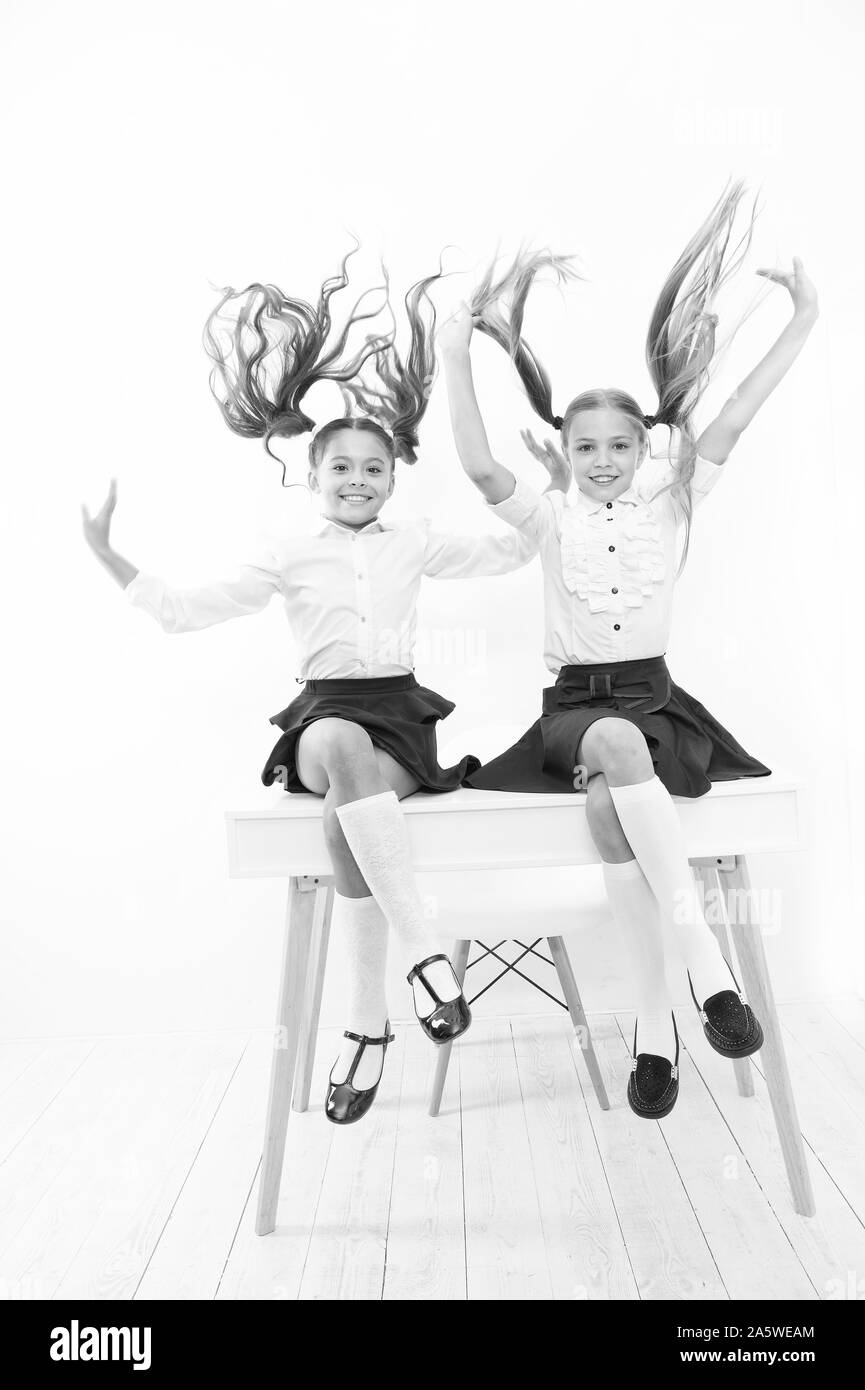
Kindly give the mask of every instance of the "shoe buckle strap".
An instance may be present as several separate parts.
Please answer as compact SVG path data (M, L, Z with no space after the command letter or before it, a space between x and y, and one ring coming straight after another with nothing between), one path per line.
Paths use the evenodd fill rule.
M343 1036L364 1046L369 1045L381 1045L395 1041L395 1035L391 1033L380 1037L373 1037L365 1035L361 1035L345 1030Z
M414 966L407 979L411 985L416 978L423 985L437 1008L441 1007L443 1002L435 990L425 977L423 973L424 968L437 961L446 961L450 967L454 979L460 988L448 956L442 953L431 956Z

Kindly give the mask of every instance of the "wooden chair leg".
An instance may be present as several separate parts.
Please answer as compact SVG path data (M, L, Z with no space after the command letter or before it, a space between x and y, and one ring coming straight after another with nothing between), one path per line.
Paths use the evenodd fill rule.
M696 879L702 884L707 922L717 939L725 959L732 967L732 956L723 909L720 916L717 910L718 902L722 903L720 887L717 876L717 861L698 861L693 864L693 871ZM738 1093L744 1097L753 1097L755 1093L752 1066L749 1058L732 1060Z
M292 877L289 882L284 947L280 979L267 1112L255 1228L258 1235L268 1234L274 1230L297 1057L302 997L306 982L310 942L316 896L314 879Z
M764 1041L760 1056L793 1197L794 1211L805 1216L815 1215L815 1204L802 1135L798 1118L759 924L754 913L749 872L744 856L734 856L732 867L720 866L719 871L721 882L727 889L727 917L741 970L744 989L763 1027Z
M600 1107L604 1110L611 1108L593 1044L590 1031L569 957L562 936L547 937L552 958L556 968L570 1016L580 1043L581 1049Z
M453 1043L445 1043L438 1047L436 1066L428 1113L436 1117L439 1113ZM471 944L470 940L461 939L456 941L451 960L455 974L461 985L464 981Z
M305 1112L308 1107L315 1056L321 1004L327 959L334 893L333 880L318 878L316 893L306 987L303 995L299 1036L299 1046L293 1107L296 1112Z

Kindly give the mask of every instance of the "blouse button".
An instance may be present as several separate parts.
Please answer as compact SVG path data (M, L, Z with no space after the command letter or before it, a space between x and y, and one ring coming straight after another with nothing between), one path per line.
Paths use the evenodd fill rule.
M366 622L366 617L362 616L361 615L360 620L361 624Z
M614 630L619 632L620 628L620 624L616 623L615 625L614 623Z
M611 553L615 551L615 546L611 545L607 548Z
M611 590L612 594L614 594L614 595L618 593L618 588L614 586Z
M607 509L612 509L613 504L611 503L613 502L608 501L606 505Z

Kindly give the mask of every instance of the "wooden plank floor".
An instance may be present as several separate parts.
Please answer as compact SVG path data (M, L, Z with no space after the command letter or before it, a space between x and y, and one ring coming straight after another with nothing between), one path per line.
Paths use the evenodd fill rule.
M482 1019L454 1050L440 1117L425 1113L436 1053L415 1025L399 1026L375 1108L363 1122L342 1131L323 1120L321 1100L337 1034L321 1033L311 1111L291 1118L276 1232L259 1239L253 1227L269 1062L270 1033L0 1042L0 1298L403 1300L835 1299L865 1296L850 1273L865 1268L865 1002L846 1000L782 1005L782 1023L819 1211L813 1220L794 1214L758 1059L753 1099L738 1097L730 1065L708 1048L693 1009L676 1012L682 1046L680 1100L670 1117L659 1123L640 1122L625 1104L632 1016L605 1014L590 1019L612 1109L600 1111L565 1015Z

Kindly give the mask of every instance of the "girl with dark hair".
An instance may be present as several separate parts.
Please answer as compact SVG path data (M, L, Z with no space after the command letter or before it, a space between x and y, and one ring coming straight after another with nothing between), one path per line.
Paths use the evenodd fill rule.
M639 996L628 1100L637 1115L657 1119L670 1112L678 1095L678 1039L665 977L661 916L672 926L708 1042L725 1057L746 1057L761 1047L762 1032L703 916L671 795L699 797L716 781L767 775L770 769L749 755L702 705L673 683L665 662L674 583L687 550L692 512L718 481L731 449L802 349L818 315L816 293L797 258L791 272L763 269L757 273L786 286L793 301L793 316L771 349L698 436L692 421L715 354L716 317L711 311L717 292L741 263L753 234L754 210L746 233L731 251L732 225L745 191L738 183L723 195L667 276L651 317L645 353L659 405L647 416L632 396L618 389L593 389L574 397L561 418L553 410L549 377L521 336L523 308L534 277L544 265L571 274L567 260L521 256L498 281L489 272L476 294L440 331L454 433L463 466L495 513L539 546L544 570L546 614L545 661L557 680L544 694L542 716L514 746L468 777L470 786L527 792L587 790L587 817L601 859L612 909L628 943ZM469 352L473 326L508 348L535 412L560 433L561 448L523 436L533 453L563 485L539 496L492 456L474 392ZM662 470L645 468L650 429L665 424L678 439L678 452ZM681 561L675 563L679 532L685 532ZM507 318L500 302L511 296Z
M102 510L92 519L83 507L85 538L133 604L147 611L169 634L190 631L259 611L279 592L301 655L302 692L270 721L283 731L260 776L266 786L280 779L289 792L311 792L324 798L323 823L335 877L334 936L342 943L350 984L346 1041L331 1073L324 1110L333 1123L350 1124L370 1110L380 1080L390 1033L384 984L389 929L396 934L407 962L417 1018L434 1043L447 1043L467 1030L472 1016L450 963L431 937L413 875L400 800L418 790L454 790L480 762L469 755L447 770L437 760L435 724L455 708L450 701L418 684L412 671L417 599L422 576L454 578L505 573L527 563L538 550L533 540L514 531L475 537L434 533L427 521L383 521L379 516L394 488L396 459L413 464L435 367L433 336L436 316L427 292L437 275L421 280L405 297L412 345L404 363L391 334L374 336L346 360L350 329L367 317L358 300L333 345L330 299L347 285L346 258L338 275L324 283L316 306L289 297L272 285L255 284L240 292L228 290L206 323L205 344L213 365L210 384L229 427L243 436L261 438L272 457L271 441L315 429L302 400L313 383L330 380L342 389L348 413L316 428L309 446L309 488L321 498L323 526L312 536L271 544L229 580L194 589L170 588L161 578L138 570L110 547L109 532L117 494L114 479ZM375 368L375 384L360 375L367 363Z

